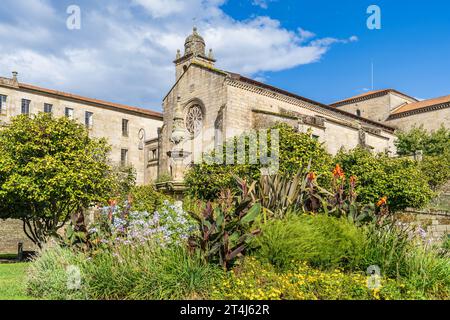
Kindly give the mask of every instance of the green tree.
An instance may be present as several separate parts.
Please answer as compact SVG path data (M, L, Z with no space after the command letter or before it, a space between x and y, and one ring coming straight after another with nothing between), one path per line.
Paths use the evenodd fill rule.
M279 174L292 176L298 172L302 167L306 167L311 160L311 170L319 174L319 179L324 185L330 182L332 158L325 149L322 143L313 138L310 133L299 133L287 124L278 124L271 129L279 129ZM186 180L189 195L195 197L206 200L212 200L216 198L221 190L229 188L237 191L237 185L233 175L236 175L242 178L252 180L258 180L260 176L261 164L236 164L232 165L220 164L209 164L203 161L203 163L192 167L186 175ZM268 145L271 146L271 136L269 132L268 139ZM248 160L248 140L246 146L246 157ZM236 137L234 140L236 146L238 139L243 137ZM214 151L208 155L214 157ZM236 149L234 155L236 159Z
M422 127L415 127L408 131L402 131L398 133L398 139L396 143L399 155L412 155L418 150L422 150L424 154L423 161L418 165L426 177L431 188L437 190L450 179L450 129L448 129L443 126L439 129L432 132L428 132Z
M389 208L393 212L399 211L409 207L420 208L428 204L432 197L433 193L428 184L427 179L420 169L420 167L417 162L406 158L391 158L384 154L372 154L371 152L361 148L357 148L349 152L342 151L337 154L335 158L335 162L340 165L348 176L356 176L358 180L356 192L358 196L357 201L364 203L375 203L383 197L387 196Z
M422 126L418 127L415 127L408 131L401 131L397 133L397 138L396 144L398 155L409 155L414 154L415 151L422 150L426 156L438 156L450 151L450 129L448 129L443 126L439 129L431 132L426 131Z
M31 117L23 115L13 118L8 126L0 129L0 219L6 219L10 218L22 220L24 232L36 245L41 246L49 236L57 236L57 232L68 220L70 216L89 206L95 202L107 200L107 196L111 191L111 167L108 163L108 156L110 148L105 139L96 139L90 138L87 130L81 125L65 117L54 119L49 114L41 114Z

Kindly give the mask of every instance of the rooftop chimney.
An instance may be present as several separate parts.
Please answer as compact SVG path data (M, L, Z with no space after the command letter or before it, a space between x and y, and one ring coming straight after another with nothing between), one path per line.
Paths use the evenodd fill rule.
M12 74L13 78L12 78L14 82L18 82L18 72L17 71L13 71Z

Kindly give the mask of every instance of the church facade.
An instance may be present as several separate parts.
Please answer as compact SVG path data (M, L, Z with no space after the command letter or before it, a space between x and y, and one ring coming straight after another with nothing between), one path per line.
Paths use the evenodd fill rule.
M343 147L348 150L362 145L376 152L387 152L392 155L396 154L394 128L386 124L359 116L297 95L269 85L256 81L235 73L222 70L215 67L215 61L211 49L207 54L204 40L194 28L193 34L186 39L184 54L177 52L175 63L175 83L163 100L163 124L159 134L159 175L172 175L174 163L167 154L175 147L171 137L175 129L175 110L182 110L185 136L178 148L193 154L184 161L186 169L192 162L196 152L205 152L213 149L217 143L252 130L267 129L280 122L286 123L303 132L311 131L313 136L324 144L330 153L335 154Z

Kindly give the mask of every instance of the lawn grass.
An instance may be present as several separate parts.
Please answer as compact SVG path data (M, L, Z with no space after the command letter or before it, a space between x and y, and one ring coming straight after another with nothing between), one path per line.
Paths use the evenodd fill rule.
M25 281L26 279L26 269L28 265L27 263L15 263L13 264L0 264L0 300L27 300L32 298L27 296L25 287L26 285Z

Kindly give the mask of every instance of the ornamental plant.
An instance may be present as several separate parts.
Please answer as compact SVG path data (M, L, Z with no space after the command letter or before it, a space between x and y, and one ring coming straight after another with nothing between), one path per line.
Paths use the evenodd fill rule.
M207 262L219 263L225 270L232 267L237 258L242 257L249 245L249 240L259 234L260 230L254 227L255 222L259 216L261 211L261 205L258 203L252 204L252 200L250 197L250 191L254 188L254 184L249 186L244 182L240 185L241 191L241 196L234 195L230 190L222 191L218 203L209 202L203 205L203 209L200 214L191 211L191 216L197 221L198 233L194 235L188 240L192 251L197 251L201 253Z
M271 130L277 129L279 133L279 174L288 177L292 177L298 173L300 169L306 167L311 162L310 166L312 170L318 173L320 182L324 185L327 185L330 177L330 173L329 169L332 165L332 159L331 155L327 153L323 144L313 138L311 133L300 133L287 124L281 123L271 128ZM220 192L225 189L230 189L234 192L238 192L239 189L236 184L234 176L237 176L248 181L257 181L261 176L261 164L240 164L226 165L224 160L222 164L209 164L205 162L201 164L195 165L187 172L185 180L188 187L188 194L193 197L208 201L212 201L217 198ZM213 151L205 156L213 158L216 156ZM248 142L247 140L245 154L248 160ZM268 137L268 146L271 142L271 135L269 130ZM235 143L243 137L236 137L234 139ZM233 156L237 159L237 147ZM259 143L257 149L259 153ZM225 148L223 154L226 155Z
M142 244L151 241L162 247L184 245L195 230L196 226L195 221L183 209L181 203L172 203L165 199L162 205L153 213L134 211L130 211L130 206L121 207L112 202L110 206L104 207L95 224L91 226L89 233L91 241L96 245L108 247L120 243L127 245L132 244Z
M426 178L415 161L404 158L391 158L384 154L374 154L367 150L361 148L357 148L349 152L340 151L335 158L335 163L339 165L348 175L357 177L358 181L356 188L357 197L355 201L365 204L374 204L382 198L387 196L389 208L391 212L397 212L405 209L409 207L420 208L428 204L434 194L430 187Z
M21 115L12 119L8 126L0 129L0 219L17 219L22 220L25 234L39 247L50 237L59 237L58 230L63 227L72 215L79 213L82 209L90 206L95 203L105 201L110 193L113 178L112 171L108 158L110 148L105 139L92 139L84 126L65 117L55 118L48 114L41 114L34 116Z

